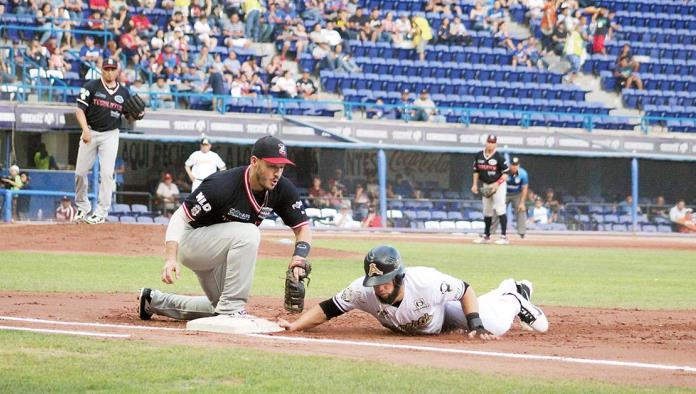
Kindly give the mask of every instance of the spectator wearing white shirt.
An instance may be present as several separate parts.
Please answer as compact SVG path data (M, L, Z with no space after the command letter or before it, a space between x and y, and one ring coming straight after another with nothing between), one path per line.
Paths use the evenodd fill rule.
M296 82L289 73L291 72L286 70L281 77L276 78L274 83L276 90L281 98L295 98L297 95L297 91Z
M541 224L549 224L549 213L548 209L543 205L543 201L539 198L535 199L535 204L532 209L532 213L531 218L532 223Z
M225 164L217 153L211 151L211 144L207 138L202 138L200 145L200 150L192 153L185 163L185 168L188 175L192 182L192 193L199 186L203 179L219 170L222 171L226 169L226 165Z
M158 199L160 200L163 213L166 216L170 216L172 212L178 208L179 189L173 181L172 175L166 172L163 177L163 181L159 183L156 193Z
M673 230L677 232L692 232L696 231L696 227L693 222L692 209L686 208L685 201L682 199L677 202L675 206L670 209L669 216L672 223Z
M524 15L528 19L538 19L542 17L545 0L526 0L525 4L528 9L527 13Z
M345 203L340 206L339 211L333 219L333 223L336 227L341 228L350 228L361 227L360 223L354 220L350 208L349 204Z
M213 30L208 22L207 16L203 15L194 23L194 31L197 36L198 40L207 47L211 49L216 48L217 44L217 39L210 36L213 35Z

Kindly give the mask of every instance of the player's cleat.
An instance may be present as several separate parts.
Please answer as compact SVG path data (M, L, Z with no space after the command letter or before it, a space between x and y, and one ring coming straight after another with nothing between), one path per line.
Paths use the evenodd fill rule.
M536 332L545 333L548 329L548 321L543 311L538 307L526 299L523 295L515 293L507 293L516 297L520 305L520 311L518 314L523 329Z
M78 223L84 221L87 213L85 211L78 209L73 219L73 222Z
M532 295L533 291L533 286L531 282L527 280L523 280L519 281L516 281L515 284L517 289L517 293L518 293L523 296L526 300L531 302Z
M523 239L525 238L525 234L519 234L520 238Z
M504 235L494 242L494 243L498 245L505 245L509 244L509 242L507 236Z
M85 222L91 224L98 224L105 223L105 217L97 215L98 214L94 214L88 217L89 218L84 219Z
M141 288L140 293L138 298L139 300L139 306L138 310L140 319L143 320L150 320L153 314L148 311L150 305L151 299L151 288Z
M474 240L473 243L478 244L487 244L491 242L491 240L490 236L484 236Z

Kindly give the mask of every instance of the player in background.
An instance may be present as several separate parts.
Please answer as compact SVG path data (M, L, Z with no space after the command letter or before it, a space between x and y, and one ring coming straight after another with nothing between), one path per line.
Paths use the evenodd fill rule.
M124 103L132 97L127 88L118 82L119 70L119 62L111 57L102 62L101 77L86 83L81 89L77 101L76 118L82 130L75 171L75 202L78 208L74 221L84 221L91 224L104 223L111 205L114 180L113 174L119 143L119 129L121 122L121 114L125 115ZM87 217L92 207L87 196L88 190L88 175L97 157L99 157L100 169L100 178L98 204L91 216ZM144 112L133 116L128 113L127 118L130 122L143 117Z
M210 142L207 138L203 138L200 143L200 150L192 153L186 161L185 166L186 171L192 183L192 187L191 192L195 191L204 179L217 171L222 171L226 169L226 165L217 153L210 150L212 146Z
M510 169L506 184L507 188L506 197L506 204L512 204L512 209L516 217L517 232L522 239L526 236L527 209L525 204L528 192L528 174L526 170L520 166L520 161L518 157L511 158ZM494 215L490 232L495 233L499 222L498 217Z
M333 318L355 309L369 313L388 329L405 334L436 334L458 329L468 330L468 337L477 337L487 340L503 335L510 329L516 316L520 319L524 329L543 333L548 330L548 321L542 310L531 303L532 284L525 280L517 282L512 279L503 280L498 288L477 298L473 288L466 282L427 267L404 267L399 253L394 247L383 245L374 248L368 252L364 260L365 276L355 280L346 288L333 297L324 301L308 310L292 323L279 318L279 325L289 331L298 331L315 327Z
M481 190L485 228L484 229L484 236L474 241L476 243L490 243L491 227L494 214L498 215L501 226L501 237L494 243L499 244L508 244L506 232L507 225L506 206L506 187L500 187L506 182L509 169L500 153L496 151L497 145L497 137L491 133L487 138L485 149L479 152L475 157L473 165L473 178L471 190L474 194L479 194L479 188L478 184L479 180L483 183Z

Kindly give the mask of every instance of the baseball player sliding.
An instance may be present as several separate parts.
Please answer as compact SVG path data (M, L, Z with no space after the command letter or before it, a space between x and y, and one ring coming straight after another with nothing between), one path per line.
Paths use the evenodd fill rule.
M507 333L517 315L525 329L543 333L548 330L548 321L542 310L531 303L532 284L525 280L519 282L509 279L502 281L498 288L477 298L473 288L468 283L427 267L404 267L399 253L394 247L383 245L369 251L364 260L365 276L357 279L341 292L310 309L291 323L280 318L279 325L289 331L297 331L315 327L333 318L355 309L370 313L385 327L397 332L407 334L436 334L457 329L468 330L468 337L478 337L485 340L492 339Z
M119 67L117 59L109 58L102 63L102 78L86 83L81 89L77 102L76 117L82 131L75 170L75 202L78 208L74 220L93 224L104 223L110 207L114 183L113 176L119 141L119 130L122 114L131 122L143 118L145 105L138 95L131 96L129 90L117 82ZM100 164L100 179L98 205L91 216L87 217L92 208L88 197L88 175L98 155Z
M195 192L191 193L173 215L166 231L165 248L166 257L161 276L163 283L172 284L181 276L180 262L192 270L197 276L205 295L197 297L170 294L147 288L141 289L139 300L140 319L149 320L153 313L181 320L190 320L218 315L215 319L247 318L245 307L250 292L260 239L258 225L275 210L295 234L296 243L286 276L286 293L285 308L291 311L301 311L304 303L304 285L302 281L310 269L306 260L310 251L311 233L309 222L295 186L282 176L286 165L295 165L288 159L285 145L275 137L267 136L255 141L249 165L215 173L205 178Z
M506 190L505 183L507 180L508 167L505 162L503 156L496 151L497 143L497 137L492 134L487 136L487 141L485 149L479 152L475 157L473 165L473 180L471 190L474 194L479 194L479 189L478 185L479 179L483 184L481 190L485 228L483 237L475 240L474 243L490 243L491 228L493 213L497 214L501 227L501 238L494 242L497 244L508 244L506 232L507 227L506 204Z

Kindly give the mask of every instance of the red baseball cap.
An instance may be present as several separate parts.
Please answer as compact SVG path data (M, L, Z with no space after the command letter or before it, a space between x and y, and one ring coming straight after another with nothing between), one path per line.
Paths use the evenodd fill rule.
M256 141L252 150L252 155L269 163L276 164L289 164L294 166L295 164L287 158L287 149L284 143L279 139L269 135L264 137L263 137Z
M117 69L119 65L118 66L118 61L112 58L109 58L105 59L102 65L102 68L105 69Z

